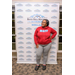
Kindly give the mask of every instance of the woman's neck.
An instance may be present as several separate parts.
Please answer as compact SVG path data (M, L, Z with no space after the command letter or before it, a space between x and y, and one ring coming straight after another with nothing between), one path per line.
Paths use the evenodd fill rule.
M43 28L47 27L48 26L44 26Z

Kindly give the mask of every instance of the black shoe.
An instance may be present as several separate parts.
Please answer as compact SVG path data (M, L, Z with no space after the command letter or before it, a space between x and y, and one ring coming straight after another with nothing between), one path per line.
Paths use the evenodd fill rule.
M42 68L42 70L45 70L46 68L47 67L43 65Z
M37 71L39 69L40 65L38 67L36 64L35 69Z

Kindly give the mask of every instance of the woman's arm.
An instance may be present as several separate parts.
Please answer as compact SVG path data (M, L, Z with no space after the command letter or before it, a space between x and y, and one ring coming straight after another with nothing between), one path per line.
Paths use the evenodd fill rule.
M51 30L52 36L51 37L52 39L56 36L57 32L58 31L55 31L52 27Z
M37 28L34 33L34 41L36 45L38 44L37 39L38 39L37 34L38 30L37 32Z

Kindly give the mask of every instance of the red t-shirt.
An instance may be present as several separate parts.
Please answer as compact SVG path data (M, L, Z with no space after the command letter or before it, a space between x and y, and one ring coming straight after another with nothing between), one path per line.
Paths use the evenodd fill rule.
M52 34L51 38L53 39L56 35L57 33L57 31L56 31L52 28L48 26L43 28L42 26L41 26L37 28L34 33L34 41L36 45L39 44L43 44L44 45L49 43L52 42L50 38L51 32Z

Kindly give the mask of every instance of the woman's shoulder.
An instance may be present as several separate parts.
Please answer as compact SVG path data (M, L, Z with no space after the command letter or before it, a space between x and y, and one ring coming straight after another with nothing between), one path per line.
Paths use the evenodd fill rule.
M48 27L51 28L53 27Z

